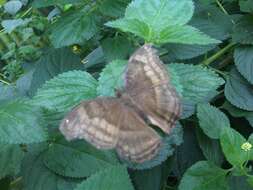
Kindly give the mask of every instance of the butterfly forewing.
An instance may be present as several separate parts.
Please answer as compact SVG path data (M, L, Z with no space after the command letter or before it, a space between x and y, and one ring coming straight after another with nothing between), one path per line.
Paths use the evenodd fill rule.
M178 118L180 114L180 102L179 97L176 92L174 88L170 85L170 79L166 69L155 51L150 44L146 44L137 50L130 58L127 66L127 70L125 74L125 84L126 92L128 93L132 100L147 116L150 122L155 125L159 127L168 134L170 133L170 129L175 126L175 122Z
M60 126L60 130L68 140L75 139L84 139L96 147L103 149L108 149L115 148L121 157L136 162L142 162L150 159L155 156L160 146L160 137L153 129L148 126L132 107L127 106L123 100L116 98L109 98L98 98L94 100L83 102L75 108L65 117Z

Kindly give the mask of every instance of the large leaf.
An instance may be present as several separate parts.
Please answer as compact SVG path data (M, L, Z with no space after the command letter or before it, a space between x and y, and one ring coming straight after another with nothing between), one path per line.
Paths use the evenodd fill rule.
M192 0L171 1L173 0L135 0L127 7L124 18L109 22L106 25L111 27L118 28L126 32L131 32L144 39L149 42L158 43L164 43L171 42L175 43L198 44L203 44L218 43L220 42L207 36L202 33L197 29L186 25L186 24L191 18L193 14L193 10L194 8Z
M172 167L174 163L174 157L170 157L170 158L160 165L157 166L150 169L142 170L131 170L130 176L133 181L134 186L136 190L144 190L142 189L149 190L159 190L165 185L164 183L167 179L170 173L171 173Z
M27 153L27 154L24 161L22 165L21 175L23 180L24 189L29 190L74 190L77 184L81 180L75 180L68 178L64 178L52 172L43 164L43 160L44 152L47 147L43 147L44 150L41 153L41 145L37 145L32 149L36 149L31 152Z
M90 99L96 97L97 82L89 73L82 71L70 71L59 75L52 79L48 81L39 89L37 93L34 97L32 101L33 104L42 106L48 109L57 110L60 112L64 112L70 109L74 105L78 103L82 100Z
M81 62L84 63L84 68L86 69L88 68L104 62L105 62L105 56L102 48L101 47L100 45L99 47L98 47L88 54Z
M230 190L239 190L237 189L246 190L252 190L252 188L247 181L247 180L246 176L241 176L239 177L235 176L231 176L229 179L229 184Z
M248 152L242 149L241 147L246 141L246 139L238 132L231 128L224 128L223 131L223 133L220 138L221 146L227 160L233 165L237 166L241 166L248 158Z
M218 139L220 136L222 132L223 128L230 127L230 123L226 115L217 108L208 104L199 104L197 107L197 115L199 122L200 127L201 127L205 134L211 138L216 139Z
M105 151L100 151L87 143L78 141L73 143L64 143L66 142L59 143L55 143L51 145L45 154L44 159L46 166L54 172L63 176L80 178L81 177L87 177L105 168L109 167L118 163L116 156L113 152Z
M225 95L229 102L238 107L245 110L252 111L253 111L253 85L249 84L248 81L245 80L235 68L233 68L230 72L230 74L225 86Z
M12 15L14 15L22 8L22 4L21 1L17 0L11 0L13 1L8 1L8 2L4 4L4 10L8 13Z
M220 42L211 38L205 34L201 32L197 29L191 26L185 25L187 26L172 26L174 27L169 26L160 32L159 38L153 39L151 40L154 42L159 44L166 43L176 43L189 44L193 44L204 45L213 43L217 43Z
M200 161L195 164L188 169L184 175L181 181L179 186L179 190L204 190L202 189L209 190L228 190L228 185L226 179L226 177L227 171L220 168L208 162L204 161Z
M239 72L252 84L253 84L253 46L240 46L235 49L234 56L235 63Z
M35 94L35 93L39 87L41 87L44 82L63 72L76 69L81 69L84 67L81 65L81 61L79 57L66 48L61 48L63 49L53 49L45 53L36 64L36 65L31 84L31 94Z
M233 24L232 22L232 18L228 15L222 12L217 6L211 5L206 5L204 6L199 3L196 3L196 9L194 13L193 17L189 23L191 25L199 29L200 30L213 38L217 39L222 40L226 39L231 36Z
M218 140L215 140L211 139L204 134L201 129L196 128L197 137L199 144L200 147L206 159L211 162L219 166L223 163L224 159L224 158L220 144Z
M245 44L253 44L253 38L252 34L253 30L253 16L251 15L246 15L244 16L243 16L237 21L232 35L233 41L238 43Z
M17 98L19 94L18 91L18 89L13 85L5 85L1 83L0 84L0 100L8 100Z
M93 175L79 185L78 186L75 190L120 190L118 189L125 190L134 190L134 189L129 178L126 168L122 166L114 166L112 167L107 169L103 171L97 173Z
M131 0L106 0L102 1L100 6L99 7L100 12L105 15L107 16L116 17L123 16L124 12L125 9L127 5L130 1Z
M188 59L196 57L201 55L215 48L215 45L196 45L178 44L168 44L165 46L167 50L167 56L169 60L174 60L172 59L181 60Z
M132 49L130 41L123 37L119 36L112 38L106 38L106 39L102 41L102 48L106 58L107 62L109 62L118 59L125 59L132 53Z
M175 174L181 178L187 169L191 166L198 161L202 160L206 159L205 158L199 146L195 132L194 126L190 124L189 122L185 128L184 126L184 135L183 137L184 143L181 144L177 149L175 153L175 160L174 164L173 173Z
M0 145L0 179L8 175L16 175L20 171L20 167L24 154L24 153L19 146L19 145L1 144Z
M154 32L158 32L162 30L166 27L170 25L183 25L187 23L191 18L192 17L194 8L193 3L191 0L183 0L179 1L167 0L135 0L128 6L125 13L125 17L131 19L136 19L142 21L148 25L151 29L154 29ZM170 14L167 13L169 12Z
M119 89L123 87L123 75L126 67L127 61L123 60L115 60L106 66L100 74L100 76L98 80L99 82L97 89L97 94L101 96L114 96L115 92L115 89Z
M240 9L241 11L246 12L252 13L253 11L253 1L251 0L241 0L239 1Z
M76 10L65 15L60 18L57 22L52 25L50 38L52 41L53 45L57 48L74 44L79 44L83 43L93 37L97 31L95 16L88 13L87 14L88 11L84 9L85 10Z
M171 64L167 67L172 68L173 68L177 75L178 76L180 76L180 82L183 87L183 96L185 100L188 100L196 103L206 101L207 97L209 99L213 97L209 95L214 91L218 88L218 87L224 83L224 80L217 75L217 74L210 70L201 66L188 65L184 64Z
M31 143L45 141L47 138L47 134L44 127L44 122L42 118L41 110L25 102L20 100L12 101L6 102L1 104L0 111L0 142L3 143L17 144L26 143Z

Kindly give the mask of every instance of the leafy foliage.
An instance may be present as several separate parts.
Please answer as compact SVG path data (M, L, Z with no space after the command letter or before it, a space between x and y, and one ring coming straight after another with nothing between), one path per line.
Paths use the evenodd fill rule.
M157 44L170 42L174 43L197 44L203 44L218 43L219 41L211 38L206 35L202 33L197 29L185 24L189 21L193 14L194 7L192 1L185 0L181 0L175 7L175 1L166 0L156 1L152 0L148 1L140 0L138 1L134 1L127 7L124 18L109 22L106 25L111 27L118 28L126 32L131 32L143 38L148 42L159 43ZM166 13L170 12L170 14ZM184 12L184 14L180 13Z
M80 142L72 143L71 145L66 143L61 143L56 144L52 144L45 153L44 158L44 162L46 166L54 172L63 176L79 178L83 177L87 177L97 172L98 171L111 166L118 163L117 159L114 153L110 152L102 152L92 147L86 143ZM50 158L55 158L53 160Z
M179 187L179 190L185 190L202 189L206 189L210 190L215 189L221 190L228 189L228 187L226 183L226 177L227 171L219 168L205 161L200 161L187 170L182 179L181 183Z
M104 0L97 1L89 0L49 0L45 1L37 0L30 1L22 0L0 1L0 16L1 20L0 37L0 190L84 190L117 189L134 190L163 190L170 189L189 190L238 189L247 190L253 188L253 175L252 171L253 149L253 39L253 5L252 0ZM115 89L124 89L124 75L128 59L134 51L144 43L153 43L166 67L172 84L181 98L182 110L179 122L168 136L159 130L158 132L162 138L162 146L157 156L153 159L140 164L132 163L117 156L114 150L99 150L83 140L67 142L59 131L58 126L65 113L82 101L88 100L101 96L115 96Z
M91 176L90 178L79 185L78 186L75 190L101 190L106 189L115 190L119 189L128 190L132 190L134 189L128 176L127 169L122 166L114 166Z
M1 115L0 120L1 126L0 131L1 143L15 144L28 143L32 143L39 142L47 140L47 135L43 120L42 113L39 109L30 105L30 104L20 100L16 100L18 101L13 101L1 103L0 114Z

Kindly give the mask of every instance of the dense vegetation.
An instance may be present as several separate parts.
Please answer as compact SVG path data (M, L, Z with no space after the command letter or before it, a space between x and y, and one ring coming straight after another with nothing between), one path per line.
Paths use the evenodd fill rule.
M1 20L0 45L0 190L119 190L170 190L174 189L185 190L253 190L253 174L252 170L253 150L253 129L253 0L153 0L114 0L0 0L0 16ZM100 151L83 141L67 142L58 130L59 122L70 109L81 101L101 96L114 96L114 89L122 87L122 77L127 60L134 50L145 42L154 43L171 76L173 84L180 95L183 107L182 117L170 135L163 137L163 146L156 158L141 164L135 164L120 160L114 151Z

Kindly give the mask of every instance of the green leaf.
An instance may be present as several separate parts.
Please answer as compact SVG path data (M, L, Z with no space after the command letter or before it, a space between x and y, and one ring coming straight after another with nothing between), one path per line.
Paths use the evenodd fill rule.
M101 151L84 142L77 141L72 143L60 143L62 144L56 143L52 144L46 152L44 156L44 162L47 167L54 172L63 176L79 178L83 177L87 177L99 171L109 167L118 163L116 156L114 153L107 151Z
M0 145L0 179L8 175L17 175L20 170L20 166L23 158L24 157L24 153L19 146L19 145L1 144Z
M38 105L48 109L56 110L60 112L64 112L69 110L74 105L78 104L82 100L86 100L97 97L96 96L97 81L88 73L83 71L70 71L59 75L48 81L38 90L32 101L33 105Z
M32 6L36 8L40 8L45 7L56 5L74 4L77 4L83 2L82 0L42 0L44 1L39 0L35 0L32 2Z
M23 180L24 189L29 190L74 190L77 184L81 180L75 180L68 178L64 178L52 172L43 164L43 160L44 152L47 147L45 147L43 151L42 151L38 149L40 145L37 145L35 151L29 152L26 156L22 166L21 175Z
M137 190L143 190L141 189L150 190L160 190L161 188L161 167L159 166L157 166L147 170L135 170L134 174L133 175L134 184L135 184Z
M206 159L211 162L217 165L217 166L221 166L224 160L224 158L220 144L218 140L215 140L211 139L204 134L201 129L197 128L196 127L197 140L198 138L199 145Z
M204 54L209 51L215 48L215 45L196 45L178 44L166 44L165 47L168 53L167 55L168 59L172 60L176 59L179 60L190 59L201 55Z
M240 46L235 49L234 56L235 63L238 70L252 85L253 83L253 50L253 46Z
M211 138L215 139L219 139L220 136L224 128L228 128L230 127L230 123L226 115L217 108L208 104L198 104L197 109L197 115L199 122L200 127L201 127L205 134Z
M197 29L185 24L192 18L194 8L193 3L191 0L172 1L168 0L136 0L129 4L126 10L124 18L113 21L106 23L107 26L116 28L120 29L125 32L129 32L133 33L138 36L144 38L146 41L154 43L165 43L170 42L177 43L196 44L200 44L219 43L219 41L213 39L205 35L197 30Z
M129 178L126 168L122 166L114 166L112 167L107 169L103 171L97 173L93 175L79 185L77 187L75 190L120 190L118 189L125 190L134 190L134 189Z
M127 61L123 60L116 60L114 61L113 61L109 64L107 64L100 74L98 81L97 94L101 96L114 96L115 92L115 89L119 89L123 87L123 75L126 67Z
M208 45L206 44L220 43L220 41L214 39L199 31L198 29L191 26L186 25L184 26L172 26L174 27L169 26L161 31L159 37L160 38L152 39L151 38L152 42L154 42L159 44L166 43L174 43L189 44Z
M104 0L99 7L100 12L105 15L107 16L116 17L123 16L125 9L127 5L130 1L131 0Z
M233 117L240 117L251 116L253 113L253 112L248 111L240 109L234 106L227 101L222 105L222 108L226 109Z
M242 16L236 23L234 27L233 33L232 36L233 41L238 43L245 44L253 44L253 38L252 34L253 30L253 16L251 15L244 15L246 16Z
M195 164L188 169L184 175L181 181L179 186L179 190L204 190L202 189L209 190L228 190L228 185L226 179L227 171L220 168L208 162L204 161L200 161Z
M131 42L124 37L118 36L117 37L111 38L106 38L106 39L102 41L102 48L106 58L107 62L110 62L117 59L126 59L132 52Z
M36 64L36 65L31 84L30 92L33 96L34 95L38 88L42 86L43 83L48 80L59 74L70 70L80 69L84 68L82 67L80 58L68 49L67 48L64 48L60 49L51 49L50 51L46 52L44 56L42 56Z
M251 115L246 117L246 118L252 127L253 127L253 112Z
M52 25L50 38L55 48L57 48L74 44L80 44L85 42L93 37L97 31L95 16L87 13L87 10L76 10L73 12L71 12L63 16L56 22Z
M224 80L211 70L201 66L188 65L184 64L169 64L168 68L173 68L178 76L180 76L180 82L183 87L183 98L192 102L198 103L199 102L206 102L207 96L210 100L213 96L210 97L211 92L215 91L218 87L224 83Z
M44 127L44 122L42 118L41 110L23 101L19 100L14 100L16 101L12 101L6 102L1 104L0 111L0 142L3 143L13 144L30 143L39 142L47 140L47 134Z
M237 166L241 166L244 162L248 160L248 152L242 149L241 147L246 141L246 139L238 132L231 128L225 128L224 127L223 132L220 138L221 146L226 158L232 165Z
M29 89L30 91L32 81L33 75L34 70L33 69L29 71L23 75L16 81L16 85L20 95L27 96L29 97L30 96Z
M147 24L143 22L136 19L130 19L124 18L122 19L116 19L118 20L108 22L105 24L106 26L120 29L124 32L130 32L135 34L136 35L145 39L148 39L149 37L149 28Z
M24 26L32 20L30 19L24 19L18 18L20 19L13 19L3 20L1 23L1 24L6 32L10 34L10 33L18 27L20 26Z
M237 189L246 190L252 190L252 188L247 181L247 180L246 176L237 177L233 176L230 176L229 183L230 190L239 190Z
M87 69L91 67L102 63L105 62L105 56L103 51L100 45L99 47L95 49L86 56L81 62L84 63L84 68Z
M249 151L248 149L249 156L249 160L253 160L253 151L252 146ZM249 143L253 146L253 132L249 137L247 141Z
M191 123L188 123L187 126L184 127L184 132L183 137L184 143L182 143L182 145L178 147L175 153L175 160L173 170L173 174L174 172L176 176L180 176L181 179L183 175L189 167L190 167L195 163L201 160L205 160L205 158L199 146L199 143L198 143L195 131L195 125Z
M253 128L253 112L248 111L240 109L234 106L227 101L222 105L222 108L226 109L233 117L245 117L248 121Z
M150 28L154 29L154 32L158 32L162 30L166 27L170 25L183 25L187 23L191 18L193 14L194 6L192 1L190 0L173 1L169 0L136 0L131 3L128 6L125 13L125 17L131 19L136 19L141 21L147 24ZM169 12L170 14L167 13Z
M193 17L189 23L189 25L191 25L213 38L221 40L224 40L230 37L231 37L232 29L233 25L232 18L228 15L221 11L219 7L214 5L206 5L204 6L199 3L196 3L196 9L194 13Z
M0 84L0 100L9 100L17 98L19 94L18 91L18 89L13 85L5 85L1 83Z
M225 95L228 101L239 108L250 111L253 111L253 85L249 84L240 74L234 67L230 72L230 74L225 86Z
M12 0L14 1L9 1L4 4L4 11L12 15L15 15L22 7L22 2L21 2L18 0Z
M253 176L251 175L252 176L248 176L247 181L250 186L253 187Z
M130 175L133 182L134 186L136 190L144 190L142 189L149 190L160 190L164 184L164 183L167 179L172 169L172 167L174 163L174 157L170 157L170 158L160 165L157 166L150 169L142 170L130 170Z
M240 9L243 13L244 12L252 13L253 11L253 1L249 0L241 0L239 1Z

